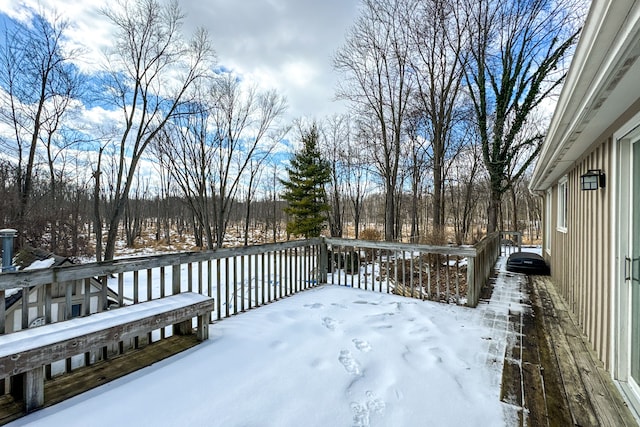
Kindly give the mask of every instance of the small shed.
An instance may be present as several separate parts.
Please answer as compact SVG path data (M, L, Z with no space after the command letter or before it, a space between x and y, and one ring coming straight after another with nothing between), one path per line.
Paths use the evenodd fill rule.
M18 270L32 270L45 268L64 267L80 263L72 258L60 256L40 248L26 247L16 253L14 263ZM22 329L23 319L23 288L18 288L5 291L5 332L10 333ZM29 288L27 324L29 328L42 325L46 322L43 306L45 287ZM64 320L66 305L65 293L68 283L56 283L51 285L51 321L55 322ZM79 281L71 284L73 291L71 312L73 317L79 316L83 313L85 301L85 291L87 287L84 282ZM91 278L89 285L89 302L88 313L98 312L99 300L102 290L102 282L97 278ZM116 292L108 288L107 293L108 305L117 304L118 297Z

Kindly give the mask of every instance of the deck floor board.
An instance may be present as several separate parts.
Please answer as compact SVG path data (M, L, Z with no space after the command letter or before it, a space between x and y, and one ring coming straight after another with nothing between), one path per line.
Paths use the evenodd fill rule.
M564 301L557 291L549 276L531 276L532 284L533 300L542 316L546 344L559 373L564 394L568 402L568 406L574 426L634 426L638 425L630 410L615 386L610 376L591 348L586 337L577 326ZM550 416L550 425L553 425L553 420Z

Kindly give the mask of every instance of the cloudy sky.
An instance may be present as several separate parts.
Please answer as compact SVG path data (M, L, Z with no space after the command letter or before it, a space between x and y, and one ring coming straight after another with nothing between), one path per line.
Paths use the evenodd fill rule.
M180 6L186 14L184 30L187 35L198 27L205 27L211 35L220 65L238 72L247 80L254 81L264 88L275 88L288 99L290 117L321 118L326 115L344 110L344 106L333 101L335 84L339 77L332 69L331 58L336 49L344 42L345 32L356 18L359 0L180 0ZM40 4L46 9L54 9L71 22L73 29L70 36L99 55L100 50L109 44L109 31L105 18L98 13L98 8L110 0L1 0L0 13L18 19L24 19L26 15L25 6L38 9ZM91 62L90 55L86 61Z

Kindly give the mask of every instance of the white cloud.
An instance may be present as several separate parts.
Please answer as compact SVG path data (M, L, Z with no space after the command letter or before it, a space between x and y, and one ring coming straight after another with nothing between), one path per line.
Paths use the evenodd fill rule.
M355 18L358 0L328 0L320 2L313 0L212 0L205 2L180 2L186 15L184 29L186 38L199 27L205 27L209 32L218 57L218 64L240 75L245 83L255 85L260 89L275 89L287 98L289 108L285 120L290 121L298 117L308 117L320 119L337 111L343 111L344 107L332 100L338 75L333 71L331 60L334 51L343 43L345 31ZM83 72L88 74L102 69L106 51L113 41L111 25L99 9L109 3L105 0L4 0L0 4L0 14L25 23L29 22L32 10L43 11L46 16L55 12L70 23L65 49L82 49L83 55L73 60ZM95 106L76 105L72 126L98 139L122 124L122 111ZM69 151L72 157L81 158L88 169L97 159L92 145ZM158 172L146 157L140 162L140 176L151 180L152 187ZM279 159L291 150L291 146L281 142L274 148L272 156ZM0 133L10 137L11 129L0 123ZM293 131L288 136L294 144L297 137ZM77 171L87 176L89 170Z
M285 63L282 68L285 75L289 77L289 81L295 86L303 88L311 84L316 78L316 71L311 67L309 63L301 61L297 61L295 62Z
M338 75L333 71L331 60L333 54L344 41L345 32L354 20L357 13L358 0L327 0L323 1L309 0L245 0L241 2L230 0L212 0L205 2L189 2L182 5L187 13L187 29L202 26L209 30L221 64L229 67L260 82L263 87L278 89L288 98L290 108L289 113L290 117L309 116L318 118L344 108L332 100Z
M242 0L210 0L179 3L186 15L184 28L187 37L198 27L204 27L209 31L221 65L231 69L263 88L275 88L288 98L290 108L288 113L290 117L306 116L319 118L345 108L332 100L335 86L338 77L332 68L331 59L334 52L343 43L345 32L356 16L359 0ZM103 53L112 41L110 34L111 28L105 17L99 13L99 8L109 3L103 0L4 0L0 5L0 12L23 21L28 19L27 8L54 10L70 21L72 27L68 34L70 38L68 48L86 47L86 53L76 63L85 72L97 70L104 59Z
M4 0L0 5L0 12L16 20L26 23L30 20L32 11L42 11L48 18L57 15L68 21L70 26L66 34L67 38L65 47L67 51L82 49L82 56L71 58L83 72L92 72L98 70L104 61L103 51L111 43L110 26L105 17L99 13L99 8L107 4L106 0L93 0L89 2L82 0Z

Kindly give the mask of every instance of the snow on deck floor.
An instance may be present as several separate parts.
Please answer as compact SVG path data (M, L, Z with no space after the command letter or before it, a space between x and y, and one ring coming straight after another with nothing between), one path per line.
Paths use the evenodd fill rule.
M476 309L423 301L338 286L323 286L211 325L209 340L185 352L54 406L29 415L9 425L78 426L148 425L162 426L501 426L509 424L509 409L499 401L502 367L509 326L502 320L515 305L503 300L483 303ZM496 290L508 288L510 284L498 279Z

